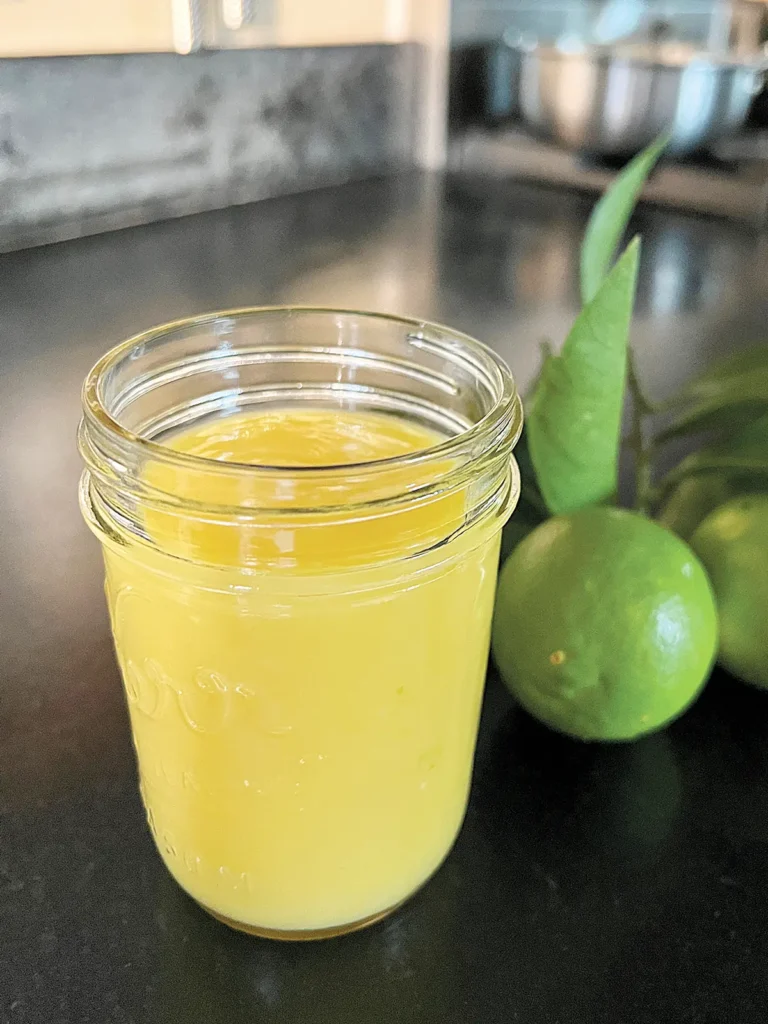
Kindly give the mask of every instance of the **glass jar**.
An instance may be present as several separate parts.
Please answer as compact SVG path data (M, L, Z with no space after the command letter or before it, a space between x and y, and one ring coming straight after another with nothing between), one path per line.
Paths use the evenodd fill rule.
M105 355L86 379L79 442L86 464L80 493L83 515L103 546L111 623L129 708L143 800L158 852L179 884L212 915L245 932L280 938L313 938L340 934L379 920L420 888L448 854L465 812L487 658L501 529L517 500L520 478L511 452L522 425L521 403L505 364L477 341L442 327L392 316L330 309L264 308L212 314L172 323L136 336ZM245 414L295 415L296 410L352 422L393 424L424 433L429 445L384 459L329 465L253 465L186 452L175 440L208 423L218 428Z

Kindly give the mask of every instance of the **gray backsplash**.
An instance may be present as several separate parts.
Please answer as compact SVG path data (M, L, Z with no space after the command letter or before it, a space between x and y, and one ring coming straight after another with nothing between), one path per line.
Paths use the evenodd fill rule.
M412 149L412 105L417 52L410 46L367 46L361 47L206 52L189 55L137 55L0 61L0 249L8 249L251 201L255 199L387 172L408 162Z

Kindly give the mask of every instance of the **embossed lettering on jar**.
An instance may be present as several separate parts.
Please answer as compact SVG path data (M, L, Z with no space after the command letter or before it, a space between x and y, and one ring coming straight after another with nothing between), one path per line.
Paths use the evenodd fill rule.
M127 697L145 807L157 848L175 879L207 910L235 927L284 939L335 935L377 920L413 893L437 869L453 842L465 810L486 661L501 528L517 499L518 475L511 452L521 426L520 403L507 369L490 351L462 334L406 319L329 310L265 309L207 316L157 328L111 351L86 381L80 443L87 465L80 490L84 516L103 544L115 646Z

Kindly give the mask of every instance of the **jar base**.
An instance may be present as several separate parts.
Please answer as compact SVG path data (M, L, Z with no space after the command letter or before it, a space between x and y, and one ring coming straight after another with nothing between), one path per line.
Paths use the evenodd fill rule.
M364 929L381 921L399 909L407 900L402 900L391 907L359 920L331 927L316 929L285 930L264 928L237 921L215 911L203 904L199 904L210 916L234 930L256 937L288 942L295 941L312 941L338 937Z

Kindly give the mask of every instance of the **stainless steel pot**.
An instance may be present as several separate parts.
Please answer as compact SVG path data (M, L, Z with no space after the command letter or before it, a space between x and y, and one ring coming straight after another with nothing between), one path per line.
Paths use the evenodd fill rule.
M639 151L665 129L672 133L668 152L680 156L708 147L742 127L753 99L762 87L766 65L765 59L731 59L698 51L682 43L587 46L570 53L547 45L517 46L520 56L520 106L523 119L536 130L573 149L597 155L627 157Z

